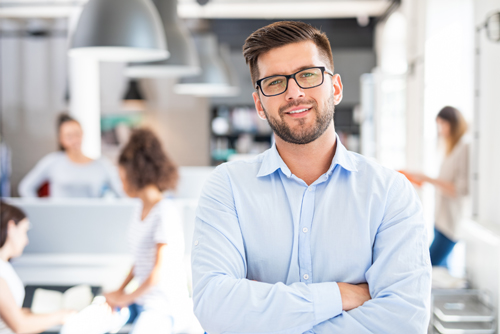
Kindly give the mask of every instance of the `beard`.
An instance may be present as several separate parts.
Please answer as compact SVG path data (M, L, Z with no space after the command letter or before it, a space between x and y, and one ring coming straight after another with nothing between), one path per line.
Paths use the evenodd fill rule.
M271 117L263 107L263 110L270 126L276 135L286 142L299 145L305 145L317 139L327 130L333 119L334 111L334 96L333 91L329 98L325 102L320 110L317 104L314 100L295 100L280 108L278 118ZM313 125L308 127L305 126L305 119L298 119L298 126L293 130L285 121L285 110L304 104L308 105L312 105L311 111L316 115L316 119Z

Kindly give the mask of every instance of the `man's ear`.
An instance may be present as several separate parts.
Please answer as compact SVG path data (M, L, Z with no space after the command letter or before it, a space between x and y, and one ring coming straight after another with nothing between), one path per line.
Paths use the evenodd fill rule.
M337 105L342 101L343 95L343 86L340 75L339 74L335 74L332 78L332 82L334 90L334 104Z
M263 109L262 104L259 97L258 92L254 92L253 91L252 96L254 100L255 108L257 112L259 118L263 120L266 120L266 116Z

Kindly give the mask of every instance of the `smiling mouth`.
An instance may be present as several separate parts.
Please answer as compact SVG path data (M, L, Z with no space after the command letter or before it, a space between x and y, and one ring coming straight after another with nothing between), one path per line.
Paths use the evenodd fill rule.
M310 108L306 108L295 110L288 112L285 113L287 114L297 114L302 113L308 111L312 109L312 107Z

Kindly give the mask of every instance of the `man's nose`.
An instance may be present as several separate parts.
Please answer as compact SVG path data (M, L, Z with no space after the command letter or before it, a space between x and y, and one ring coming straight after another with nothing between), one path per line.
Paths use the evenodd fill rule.
M304 91L297 83L294 78L290 78L288 82L288 87L286 93L285 91L286 97L285 95L286 100L291 100L299 98L303 98L305 96Z

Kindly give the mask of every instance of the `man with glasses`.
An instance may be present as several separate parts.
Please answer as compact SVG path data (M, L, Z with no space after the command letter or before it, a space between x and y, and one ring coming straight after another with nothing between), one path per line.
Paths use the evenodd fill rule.
M268 121L275 134L275 146L252 160L232 162L219 166L207 181L199 202L193 244L192 261L195 313L206 331L211 334L222 333L425 333L429 319L431 271L426 232L420 201L409 182L401 175L345 149L335 132L333 120L334 108L342 99L342 83L339 75L335 74L330 44L325 34L304 23L285 21L272 24L258 30L247 38L243 50L256 91L252 94L259 117Z

